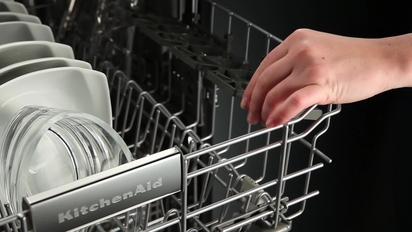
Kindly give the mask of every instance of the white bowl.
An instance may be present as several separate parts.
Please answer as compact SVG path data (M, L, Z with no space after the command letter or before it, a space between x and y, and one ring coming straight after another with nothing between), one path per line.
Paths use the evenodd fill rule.
M54 42L54 36L50 27L41 24L17 21L13 22L6 22L0 23L0 29L1 33L0 40L0 45L10 43L21 41L47 41Z
M41 22L39 18L35 16L21 13L9 12L0 12L0 23L6 22L17 21L29 22L39 24L41 24Z
M8 1L0 0L0 12L12 12L19 13L28 14L26 7L23 4L12 1Z
M5 67L16 63L33 59L45 58L50 57L61 57L65 58L74 59L74 55L73 51L71 47L63 44L56 43L44 41L26 41L24 42L17 42L1 45L0 46L0 69Z
M19 62L5 67L5 68L0 69L0 85L1 85L20 76L34 72L38 71L52 68L67 67L75 67L88 69L92 69L91 65L86 62L78 60L59 57L52 57L48 58L42 58Z

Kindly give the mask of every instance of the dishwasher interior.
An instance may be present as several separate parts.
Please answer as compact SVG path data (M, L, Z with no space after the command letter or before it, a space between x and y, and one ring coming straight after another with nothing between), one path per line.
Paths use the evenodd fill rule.
M284 125L273 128L264 128L247 124L245 115L239 115L239 99L262 58L283 41L250 21L213 1L207 0L137 1L115 0L83 1L48 0L38 1L22 1L30 14L39 16L43 23L51 27L57 42L69 45L73 48L76 58L90 63L94 69L105 74L109 85L112 111L112 125L130 149L134 161L114 169L112 173L102 173L100 179L81 184L80 180L60 192L40 197L32 196L25 200L26 208L21 212L14 212L7 202L0 207L0 223L4 231L41 231L46 228L56 231L66 230L91 231L265 231L281 232L293 230L292 220L304 213L307 200L320 193L310 186L311 173L333 161L317 148L317 141L329 128L332 117L340 112L341 105L312 106ZM94 201L100 201L100 207L104 209L104 199L99 194L98 182L123 198L119 207L112 210L92 210ZM112 182L133 190L134 200L126 203L128 191L116 190ZM83 204L90 205L88 214L80 211ZM130 175L128 180L124 175Z

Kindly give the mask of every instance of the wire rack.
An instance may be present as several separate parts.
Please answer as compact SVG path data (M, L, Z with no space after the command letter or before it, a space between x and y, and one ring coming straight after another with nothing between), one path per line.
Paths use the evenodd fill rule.
M319 191L310 189L311 172L321 168L332 160L317 148L317 141L329 128L331 117L340 112L340 105L312 106L284 125L273 128L255 128L247 124L242 135L233 136L233 131L238 125L236 111L236 101L245 87L233 81L243 83L244 79L231 78L228 82L224 76L229 76L227 67L212 68L206 64L202 66L195 62L195 52L184 46L180 46L181 38L161 38L148 27L147 18L138 16L131 25L116 25L111 30L115 32L122 30L135 33L136 28L155 44L160 44L163 58L161 66L155 66L163 75L159 74L146 81L136 79L136 75L148 76L151 64L134 53L134 48L118 42L114 35L102 33L88 42L80 39L82 46L77 55L93 64L94 68L106 74L109 83L113 112L113 127L126 142L137 161L171 148L177 148L181 153L181 186L177 193L157 197L151 200L136 203L137 206L75 229L81 231L246 231L252 230L281 232L291 230L292 220L304 212L307 200L319 194ZM251 40L253 31L262 34L265 42L263 55L267 54L272 47L280 43L280 39L229 10L214 2L206 0L193 3L193 15L199 14L197 5L203 2L210 4L211 10L210 34L214 34L215 16L219 12L227 16L228 28L225 34L227 40L215 40L229 51L228 41L233 34L232 25L236 20L245 25L246 33L241 38L245 43L241 69L248 71L253 70L248 66L251 46L255 43L263 43ZM30 231L32 211L13 212L7 203L0 210L0 224L4 231ZM223 115L227 115L228 121L226 139L221 142L214 142L215 133L223 133L216 129L217 110L223 111ZM219 91L222 89L229 93L230 105L224 109L219 106ZM176 86L186 82L190 78L192 85L191 96L181 89L176 90ZM247 166L253 166L258 171L258 175L245 172ZM299 185L298 190L289 191L286 187ZM290 165L297 160L302 165ZM158 172L167 172L167 170L154 170ZM182 3L179 11L184 12ZM188 74L185 70L193 70ZM212 194L217 189L217 194Z

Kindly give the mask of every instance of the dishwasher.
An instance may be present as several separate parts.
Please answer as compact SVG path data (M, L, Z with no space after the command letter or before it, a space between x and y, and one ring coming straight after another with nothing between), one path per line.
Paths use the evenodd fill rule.
M83 1L45 0L41 1L21 1L31 14L39 16L43 23L51 27L57 42L72 46L76 58L90 63L93 69L105 74L109 87L112 112L112 126L131 152L132 160L124 159L121 165L39 194L26 197L22 200L22 210L17 212L5 201L0 206L0 227L2 231L183 231L187 232L206 231L251 231L280 232L293 231L292 221L303 214L308 200L318 195L319 191L310 187L311 174L333 161L317 148L317 141L329 128L332 117L340 112L341 105L311 106L285 124L274 128L265 128L247 124L245 115L241 113L239 101L255 69L263 57L283 41L279 38L234 12L211 0L183 0L161 1L116 0Z

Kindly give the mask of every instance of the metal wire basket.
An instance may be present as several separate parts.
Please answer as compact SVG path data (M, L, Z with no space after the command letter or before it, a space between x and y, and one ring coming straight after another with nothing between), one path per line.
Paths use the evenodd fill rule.
M129 180L140 181L143 171L162 174L163 182L166 177L179 179L169 191L161 193L146 191L147 199L143 197L123 207L99 217L84 217L83 224L76 222L66 228L82 231L248 231L254 228L263 231L290 231L292 220L303 213L308 199L319 194L318 190L310 190L311 173L323 167L325 163L330 163L331 159L316 148L317 141L329 128L331 117L340 112L340 105L312 106L284 125L273 128L254 128L250 125L244 124L244 134L233 137L233 129L239 126L235 109L238 90L230 92L230 105L226 108L219 107L219 90L223 84L217 80L214 70L195 70L192 81L196 87L192 96L183 94L173 95L174 79L184 76L172 63L180 61L178 49L174 46L162 46L170 48L165 50L167 64L165 68L166 78L149 88L146 82L140 82L133 78L134 73L132 68L121 68L101 53L94 52L87 58L92 58L95 68L105 73L108 78L113 110L113 126L127 143L137 161L152 159L144 164L139 163L128 169L116 169L111 175L99 180L107 187L113 182L127 179L115 180L123 173L141 172ZM53 203L58 212L70 212L62 217L67 220L73 213L63 207L65 193L61 192L63 199L57 200L57 195L36 201L29 198L27 210L23 212L12 212L9 206L0 207L0 225L6 231L28 231L39 228L46 222L39 222L40 215L50 215L38 205ZM204 1L211 4L212 34L215 14L218 9L228 15L228 35L232 34L231 27L234 18L246 25L244 61L248 61L252 30L262 33L266 39L265 54L269 52L272 42L280 43L280 39L212 1ZM224 141L212 144L216 129L216 114L219 110L228 116L227 137ZM139 63L130 48L111 42L110 55L115 50L121 51L124 63ZM79 190L80 197L85 196L87 185L69 188L66 192L74 193ZM166 159L173 159L177 162L174 166L162 166ZM49 228L61 228L53 220L59 218L55 215L51 220ZM245 172L247 166L254 166L258 174ZM194 105L194 109L188 109L186 99L195 97L190 102ZM88 185L99 200L98 192L93 190L94 184ZM212 130L203 130L203 124L208 124ZM286 187L291 185L300 186L289 191ZM122 182L125 187L135 186L134 182L129 184ZM148 188L156 187L155 182L150 182ZM142 60L139 67L146 67L146 63ZM208 119L202 119L205 114L209 115ZM181 99L181 104L176 103L176 99ZM291 165L294 161L300 165ZM158 93L163 90L160 98Z

